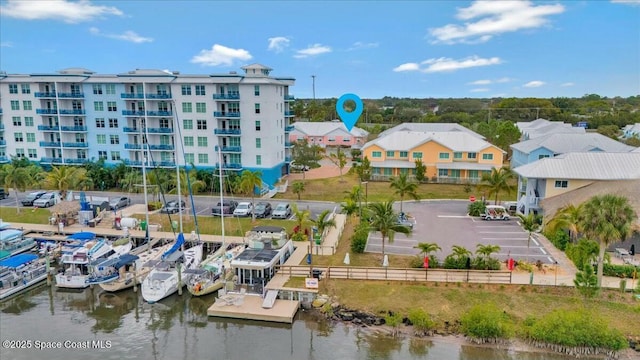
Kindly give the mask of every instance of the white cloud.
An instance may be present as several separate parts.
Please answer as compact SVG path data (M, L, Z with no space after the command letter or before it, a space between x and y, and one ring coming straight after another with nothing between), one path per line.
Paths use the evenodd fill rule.
M475 81L468 83L470 85L487 85L492 83L492 81L490 80L479 80Z
M312 45L311 45L305 49L299 50L298 50L294 56L296 58L305 58L322 54L333 52L332 51L331 47L323 45L317 43Z
M530 1L486 1L482 0L475 2L467 8L459 8L456 17L464 21L464 25L448 24L442 27L429 29L429 33L433 38L432 42L449 44L460 43L481 43L489 40L496 35L520 30L537 28L545 25L549 22L547 16L563 13L565 9L562 4L535 5Z
M376 48L379 46L379 43L375 42L366 43L358 41L359 42L355 42L351 47L346 50L350 51L359 50L363 49Z
M415 63L404 63L406 64L402 64L394 68L392 71L397 72L414 71L418 71L421 69L420 68L419 64Z
M523 85L525 87L530 88L534 88L539 87L545 85L545 82L536 80L537 81L531 81Z
M278 36L279 37L274 37L268 38L269 45L268 46L268 50L271 51L278 53L282 52L285 48L289 46L290 42L290 39L286 37Z
M572 82L567 82L562 84L559 86L566 87L570 87L576 85Z
M502 77L504 78L500 78L496 80L496 83L505 83L513 81L515 79L512 79L508 77Z
M470 92L487 92L491 90L488 88L473 88L475 89L471 89Z
M244 61L249 60L253 57L247 50L241 49L235 49L223 46L224 45L214 44L210 50L201 50L199 54L190 59L192 63L198 63L207 66L213 66L224 65L228 66L232 65L234 61L239 60Z
M123 16L123 12L115 7L96 5L87 0L74 1L60 0L34 1L8 0L4 6L0 6L0 13L4 16L21 19L30 20L60 20L69 23L76 23L91 20L109 15Z
M91 27L89 30L91 34L108 38L119 40L127 41L135 43L139 43L152 42L154 38L145 37L141 36L133 31L126 31L121 34L110 34L102 33L99 29L95 27Z
M612 3L622 4L627 5L636 6L640 6L640 0L611 0Z
M13 43L8 41L6 42L0 42L0 47L13 47Z
M393 69L394 72L409 71L418 71L426 73L445 72L452 72L460 69L484 66L495 65L502 63L502 61L499 57L485 58L481 58L477 56L472 56L464 59L456 60L449 58L434 58L423 61L419 64L415 63L405 63Z

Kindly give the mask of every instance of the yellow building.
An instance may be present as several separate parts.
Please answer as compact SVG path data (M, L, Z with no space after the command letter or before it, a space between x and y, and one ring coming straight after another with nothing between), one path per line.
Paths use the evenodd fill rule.
M483 172L489 172L494 168L502 168L505 151L487 142L479 135L473 132L449 131L435 132L398 130L390 133L384 133L378 138L365 144L362 149L363 157L367 157L371 165L373 180L385 180L402 173L415 174L416 161L420 160L426 167L426 178L432 181L448 183L475 183L479 182Z

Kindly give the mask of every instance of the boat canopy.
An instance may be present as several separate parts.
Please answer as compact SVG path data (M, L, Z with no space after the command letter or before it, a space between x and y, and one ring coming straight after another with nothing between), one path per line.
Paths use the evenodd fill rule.
M183 233L179 233L179 234L173 246L162 255L162 259L166 259L166 258L177 250L183 245L185 241Z
M0 220L0 230L5 229L9 227L10 227L10 223L7 223Z
M37 259L39 257L34 254L18 254L7 259L0 261L0 267L17 268L32 261Z
M4 229L0 231L0 241L6 241L11 240L17 238L21 236L23 232L19 230L15 229Z
M100 268L111 267L117 268L134 263L139 257L135 255L131 254L124 254L119 257L107 259L102 259L96 260L91 263L92 266Z
M124 254L117 258L118 261L115 265L116 268L119 268L123 266L132 264L137 260L140 258L136 255L130 254Z
M96 234L92 232L78 232L67 237L67 239L78 240L90 240L96 238Z

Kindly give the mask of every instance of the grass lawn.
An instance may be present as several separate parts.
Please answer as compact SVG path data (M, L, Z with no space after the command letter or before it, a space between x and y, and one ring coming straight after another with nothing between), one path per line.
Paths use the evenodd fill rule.
M25 208L21 207L19 214L15 207L0 207L0 217L4 222L8 222L40 224L48 224L51 213L48 209L38 208Z

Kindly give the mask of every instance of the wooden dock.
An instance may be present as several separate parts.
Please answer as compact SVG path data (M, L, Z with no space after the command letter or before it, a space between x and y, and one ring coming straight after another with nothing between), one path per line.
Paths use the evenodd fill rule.
M297 300L285 300L279 299L275 300L273 307L267 309L262 307L263 300L259 295L245 294L227 294L218 299L207 311L208 316L242 319L264 321L286 323L292 324L301 302Z

